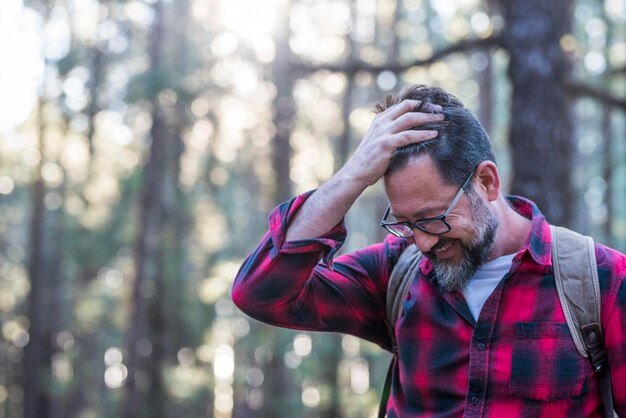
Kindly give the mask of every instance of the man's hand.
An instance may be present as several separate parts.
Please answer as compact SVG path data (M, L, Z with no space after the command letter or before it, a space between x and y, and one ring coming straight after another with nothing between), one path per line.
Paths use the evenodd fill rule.
M421 102L416 100L405 100L400 103L389 108L375 117L362 141L344 168L356 180L362 181L367 186L374 184L383 176L387 169L392 156L396 149L435 138L439 132L432 130L413 130L412 128L418 127L426 123L444 120L444 114L422 113L413 111Z
M294 240L317 237L332 229L345 215L354 202L367 187L375 183L384 175L395 150L404 146L432 139L438 135L438 131L422 130L411 130L428 122L441 121L445 115L415 112L416 106L421 103L416 100L406 100L377 115L356 151L347 163L330 179L308 198L287 229L286 240Z

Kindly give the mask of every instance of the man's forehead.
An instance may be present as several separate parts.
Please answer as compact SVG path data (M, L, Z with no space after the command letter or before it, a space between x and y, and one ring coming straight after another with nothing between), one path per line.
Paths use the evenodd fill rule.
M436 216L444 212L458 191L458 186L450 183L441 176L429 157L413 160L404 167L385 177L385 190L391 209L389 213L397 219L409 219L413 220L428 217Z
M455 186L447 181L439 172L432 160L429 156L419 156L412 159L404 166L383 177L385 190L389 198L392 200L397 193L403 195L408 193L423 192L427 192L432 189L433 194L444 193L449 188L454 188Z

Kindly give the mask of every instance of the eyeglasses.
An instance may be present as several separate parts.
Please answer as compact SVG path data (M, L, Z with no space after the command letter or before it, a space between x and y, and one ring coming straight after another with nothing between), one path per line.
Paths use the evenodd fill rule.
M389 205L380 223L381 226L393 235L404 238L408 238L413 236L413 229L416 228L428 234L435 235L445 234L451 230L451 226L446 222L446 218L450 213L463 195L465 189L469 184L475 172L472 172L465 181L447 209L441 215L429 218L425 218L414 222L387 222L387 218L390 213L390 207Z

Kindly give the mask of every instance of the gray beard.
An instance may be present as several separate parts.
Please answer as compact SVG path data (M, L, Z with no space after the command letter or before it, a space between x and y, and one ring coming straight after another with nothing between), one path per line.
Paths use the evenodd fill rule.
M488 259L495 241L495 236L498 225L498 221L476 194L471 192L467 193L473 209L472 215L476 228L477 235L468 246L463 245L461 258L457 263L436 258L435 251L454 240L443 238L430 250L426 253L433 265L436 280L444 290L452 292L464 289L478 270Z

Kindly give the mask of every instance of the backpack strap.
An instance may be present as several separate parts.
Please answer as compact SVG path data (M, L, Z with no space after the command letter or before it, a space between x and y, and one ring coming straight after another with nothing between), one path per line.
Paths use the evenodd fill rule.
M395 338L395 324L400 317L402 312L402 303L412 280L417 272L422 255L415 245L411 244L404 249L390 275L387 291L386 302L386 315L390 332L392 341L392 351L396 356L397 348Z
M392 345L391 348L393 356L388 369L379 406L378 418L384 418L386 415L386 409L390 395L393 370L398 360L398 348L395 336L395 325L402 313L402 303L409 288L410 283L417 273L422 254L413 243L404 249L390 275L388 284L386 300L386 310L387 326Z
M551 226L552 234L552 248L554 273L557 290L565 316L577 350L582 357L589 357L589 346L601 342L603 338L600 323L600 306L599 302L600 294L595 255L592 239L565 228Z
M581 356L589 358L593 369L598 377L607 417L614 416L610 379L600 319L600 290L594 244L591 238L562 227L551 226L552 240L552 260L557 291L566 319L569 330L577 350Z

